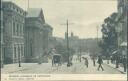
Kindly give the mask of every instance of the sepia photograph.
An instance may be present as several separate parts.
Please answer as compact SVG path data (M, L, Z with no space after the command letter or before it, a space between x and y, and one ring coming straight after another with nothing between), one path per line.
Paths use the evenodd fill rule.
M100 76L104 79L104 73L110 76L117 74L118 76L127 77L127 38L128 4L128 0L1 0L0 19L1 24L0 25L0 49L1 75L11 77L23 77L24 73L30 75L24 77L28 77L32 74L36 74L40 77L51 77L55 75L63 76L70 75L74 76L73 81L78 74L80 79L84 75L89 75L89 74L93 75ZM91 79L94 78L90 75ZM40 75L44 73L46 75Z

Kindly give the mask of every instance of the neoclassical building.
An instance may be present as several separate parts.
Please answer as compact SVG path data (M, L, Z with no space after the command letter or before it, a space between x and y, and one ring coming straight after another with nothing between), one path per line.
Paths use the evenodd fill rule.
M47 52L45 51L48 51L48 46L49 42L48 42L50 37L52 36L52 27L49 25L45 23L45 21L43 11L41 8L29 8L27 11L27 13L25 21L26 22L25 25L25 42L26 48L25 52L26 58L26 62L43 62L47 60L45 55L46 55Z
M4 61L3 54L3 43L4 45L3 40L3 9L2 4L3 6L2 2L4 1L1 1L0 4L1 4L0 15L0 63L1 63L0 67L3 68L3 59Z
M4 63L9 64L7 63L12 63L23 62L24 60L24 33L25 17L25 11L14 3L12 2L3 2L3 7L2 5L3 9L3 32L4 40L3 38L4 42L4 53L3 57L4 59Z
M44 45L43 44L44 47L43 48L47 51L51 50L52 46L51 47L51 42L53 35L52 37L53 28L48 24L46 23L42 26L44 26L44 31L43 35L44 41L43 39Z

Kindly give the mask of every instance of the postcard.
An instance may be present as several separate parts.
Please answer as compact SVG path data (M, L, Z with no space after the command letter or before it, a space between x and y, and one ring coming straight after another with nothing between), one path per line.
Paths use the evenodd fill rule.
M1 0L1 14L0 18L1 24L1 31L0 29L1 41L0 45L1 55L1 81L127 81L127 40L128 2L127 0Z

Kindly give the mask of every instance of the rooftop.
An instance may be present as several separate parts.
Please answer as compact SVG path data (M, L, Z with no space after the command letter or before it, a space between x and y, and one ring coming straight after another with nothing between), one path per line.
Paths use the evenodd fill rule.
M41 8L29 8L27 11L27 16L25 17L39 17L40 14L42 10Z
M4 4L10 4L18 8L24 12L26 11L24 10L15 3L11 1L6 1L4 0L3 3Z
M43 25L48 28L52 29L54 28L50 27L52 26L46 23Z

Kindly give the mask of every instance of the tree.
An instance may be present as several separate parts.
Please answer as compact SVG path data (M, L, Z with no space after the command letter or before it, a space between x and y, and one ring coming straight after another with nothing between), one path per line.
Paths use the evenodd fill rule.
M68 60L68 55L67 51L68 53L66 45L64 45L60 43L58 43L55 47L57 53L62 55L62 60L63 62L67 62ZM72 57L75 52L76 51L72 48L69 49L70 58L72 58Z
M110 17L108 17L105 19L103 24L102 25L102 29L101 29L103 36L102 37L102 41L100 41L100 44L99 44L102 49L103 54L107 57L109 57L111 53L113 50L114 49L118 48L117 47L117 33L115 28L117 23L116 24L117 13L113 13Z

